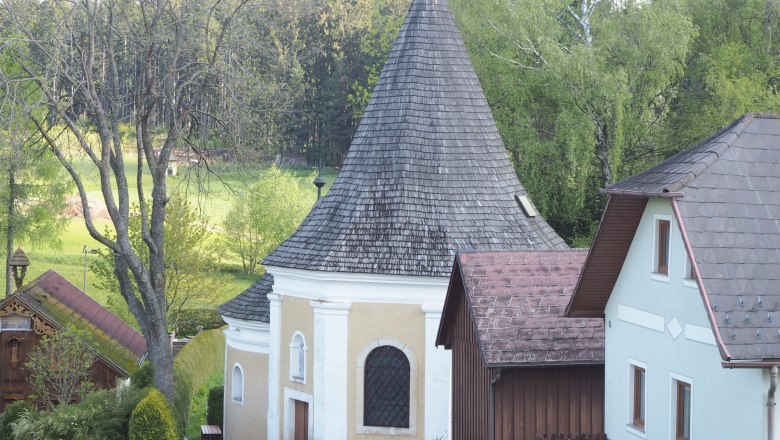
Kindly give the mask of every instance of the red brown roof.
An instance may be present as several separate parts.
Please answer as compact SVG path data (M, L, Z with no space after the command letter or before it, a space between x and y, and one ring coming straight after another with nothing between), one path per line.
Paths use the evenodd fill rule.
M127 348L136 355L140 357L146 352L146 341L142 335L53 270L49 270L22 288L19 294L25 299L34 301L46 309L44 302L39 294L44 293L52 296L55 300L64 305L83 318L91 323L98 329Z
M455 295L464 295L474 324L484 362L487 367L604 363L604 333L603 320L599 318L564 318L564 310L570 299L587 254L586 250L548 251L461 252L456 257L454 271L458 271L457 281L449 287L437 343L446 346L447 321L452 308L447 306L456 300Z

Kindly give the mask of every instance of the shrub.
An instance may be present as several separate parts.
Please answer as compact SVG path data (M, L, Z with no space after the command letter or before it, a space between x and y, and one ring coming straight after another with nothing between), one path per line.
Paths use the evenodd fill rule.
M11 424L20 418L21 415L26 412L32 412L36 410L30 402L24 400L20 400L6 406L4 412L0 416L0 440L9 440L13 439L12 432L12 428Z
M177 440L176 428L170 405L164 396L156 389L151 389L147 396L142 400L138 404L132 412L130 419L129 430L129 440Z
M130 376L130 380L131 386L135 389L140 389L149 387L153 386L153 367L150 361L145 361L142 366L135 370Z
M134 390L126 388L98 391L84 396L83 400L79 404L55 406L51 412L26 411L12 424L13 430L13 436L0 438L32 440L106 440L127 439L129 419L134 406L147 394L148 390Z
M196 335L198 328L202 326L204 330L216 329L225 325L221 316L213 309L202 309L184 309L180 314L176 333L177 337L190 337Z
M208 394L207 415L207 424L212 425L219 425L221 429L223 425L224 388L224 384L223 386L214 387L210 389Z

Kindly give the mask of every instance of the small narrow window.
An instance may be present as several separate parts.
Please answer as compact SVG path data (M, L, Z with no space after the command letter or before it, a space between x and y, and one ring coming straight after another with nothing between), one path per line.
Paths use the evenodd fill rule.
M691 385L685 382L676 379L676 419L675 423L676 427L676 440L690 440L691 422Z
M656 235L656 259L655 272L659 274L668 275L669 256L670 244L670 220L657 220Z
M300 332L296 332L293 337L290 343L290 380L295 382L306 383L306 355L307 349L304 337Z
M685 275L685 280L694 280L695 278L694 270L692 262L689 256L686 258Z
M239 364L235 364L233 369L232 376L232 400L234 403L243 404L243 372L241 367Z
M631 423L637 428L644 431L646 412L645 404L646 382L646 372L644 368L633 365L632 368L632 381L633 385L631 406L632 410L632 418Z

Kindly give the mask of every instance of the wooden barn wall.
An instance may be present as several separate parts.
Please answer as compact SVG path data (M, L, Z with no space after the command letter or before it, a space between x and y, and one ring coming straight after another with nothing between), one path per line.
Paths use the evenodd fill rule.
M28 355L43 337L33 332L0 332L0 412L2 412L5 406L17 400L25 399L32 391L27 380L26 370L24 366ZM89 380L99 388L113 388L120 376L110 367L98 359L93 364L90 369L91 376ZM12 346L15 340L17 346L14 354Z
M502 369L500 378L495 387L495 403L496 431L495 440L533 440L536 435L559 433L570 434L595 434L604 432L604 365L580 366Z
M489 400L488 389L493 374L485 368L480 354L468 309L464 304L464 298L461 293L451 330L452 340L452 355L453 365L452 372L453 402L452 439L459 440L487 439L489 423Z

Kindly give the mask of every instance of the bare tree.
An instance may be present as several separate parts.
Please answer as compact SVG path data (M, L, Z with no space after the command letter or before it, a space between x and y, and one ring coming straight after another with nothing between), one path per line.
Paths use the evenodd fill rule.
M166 186L166 169L174 147L187 147L199 153L198 126L214 116L202 102L210 96L224 96L217 90L227 82L220 69L226 64L223 47L229 27L247 0L174 1L170 0L56 0L33 2L22 0L3 0L0 4L6 23L13 28L15 37L4 49L13 56L20 73L0 73L0 82L25 81L38 87L41 98L40 105L29 109L27 116L70 175L77 188L89 234L113 253L114 269L122 295L147 340L149 358L154 365L154 382L170 400L173 395L173 359L168 339L165 296L166 280L164 260L164 222L168 197ZM97 229L89 210L85 179L98 180L113 230L110 237ZM147 258L142 258L133 247L129 230L130 209L134 203L141 208L141 232ZM129 138L136 138L134 147L123 146L124 127L132 126ZM41 104L49 111L44 118L35 111ZM137 167L127 165L137 155ZM92 165L86 172L80 160Z

